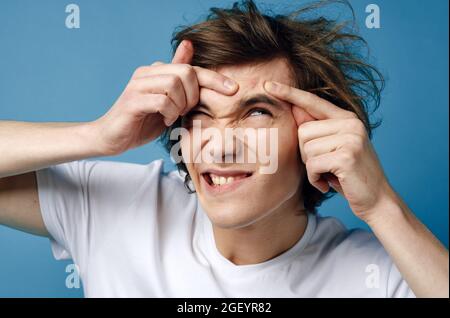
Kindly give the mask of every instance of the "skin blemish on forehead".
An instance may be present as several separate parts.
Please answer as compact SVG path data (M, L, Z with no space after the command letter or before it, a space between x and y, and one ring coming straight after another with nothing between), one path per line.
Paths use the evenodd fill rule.
M294 82L292 71L288 61L284 58L277 58L272 60L255 64L250 64L226 66L219 67L214 69L217 72L230 77L239 82L239 81L245 83L248 88L253 88L261 84L267 80L277 81L291 86Z
M201 88L198 108L202 108L215 115L216 118L227 117L238 111L245 106L253 105L258 103L276 106L281 109L288 110L291 105L287 102L279 99L267 93L264 88L264 82L270 80L292 85L292 73L288 63L285 59L278 58L267 62L251 65L241 65L225 66L213 69L216 71L235 80L240 85L238 90L233 96L226 96L206 88Z

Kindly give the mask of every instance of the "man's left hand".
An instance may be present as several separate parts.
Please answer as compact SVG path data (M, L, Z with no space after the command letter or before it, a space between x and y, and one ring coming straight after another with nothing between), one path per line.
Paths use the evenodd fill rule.
M355 113L343 109L311 93L281 83L271 82L266 82L264 86L267 92L273 96L292 104L292 111L298 126L298 138L301 157L306 166L308 179L311 184L325 194L332 187L346 198L354 214L366 222L384 201L391 198L394 192L390 186L384 173L375 151L369 139L365 126Z

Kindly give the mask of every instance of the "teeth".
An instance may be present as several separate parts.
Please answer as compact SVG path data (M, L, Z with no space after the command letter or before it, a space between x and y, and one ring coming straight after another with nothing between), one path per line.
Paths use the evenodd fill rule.
M210 175L212 181L214 185L220 185L229 184L233 182L234 181L234 177L228 177L220 176Z

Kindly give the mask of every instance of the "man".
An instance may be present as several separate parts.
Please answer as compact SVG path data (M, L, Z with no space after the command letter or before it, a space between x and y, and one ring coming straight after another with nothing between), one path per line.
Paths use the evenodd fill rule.
M388 182L370 142L371 125L365 110L364 92L379 96L376 70L356 58L343 42L358 40L356 36L343 32L331 21L325 19L309 20L291 17L262 15L250 0L229 10L215 9L205 22L184 29L175 35L176 52L170 65L159 62L138 68L122 94L106 114L89 123L36 123L0 122L0 146L3 156L0 166L0 223L32 233L49 237L55 258L72 258L79 268L86 296L146 297L448 297L448 252L414 216ZM178 162L180 171L164 175L161 160L142 165L81 159L118 154L156 139L162 132L170 151L176 144L182 160ZM337 219L317 216L316 207L325 199L327 191L337 191L346 198L353 212L370 226L374 234L359 230L347 231ZM275 131L276 170L265 173L260 147L272 145L270 131ZM225 135L228 128L270 133L253 139ZM185 133L171 138L176 128ZM200 125L200 134L196 141L196 128Z

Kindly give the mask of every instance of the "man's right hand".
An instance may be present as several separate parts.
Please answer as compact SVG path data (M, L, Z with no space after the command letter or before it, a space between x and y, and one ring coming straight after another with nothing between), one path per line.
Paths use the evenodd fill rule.
M150 66L142 66L137 69L123 92L111 109L104 115L92 123L98 135L96 138L103 154L108 155L116 155L128 150L147 143L158 137L166 127L171 125L180 115L184 115L192 108L198 104L200 87L207 87L225 95L232 95L238 90L238 83L214 71L190 65L194 50L191 42L184 40L178 47L171 64L165 64L157 61Z
M193 55L192 43L184 41L179 45L171 64L157 62L149 66L144 66L137 69L121 96L106 114L91 122L72 122L38 123L11 121L0 121L0 153L2 157L0 161L0 224L45 236L50 236L44 225L40 210L35 171L57 164L94 157L119 154L129 149L148 143L156 138L182 114L187 113L190 109L198 104L200 87L206 87L227 95L233 95L238 89L237 82L230 86L225 85L227 78L217 72L189 65Z

